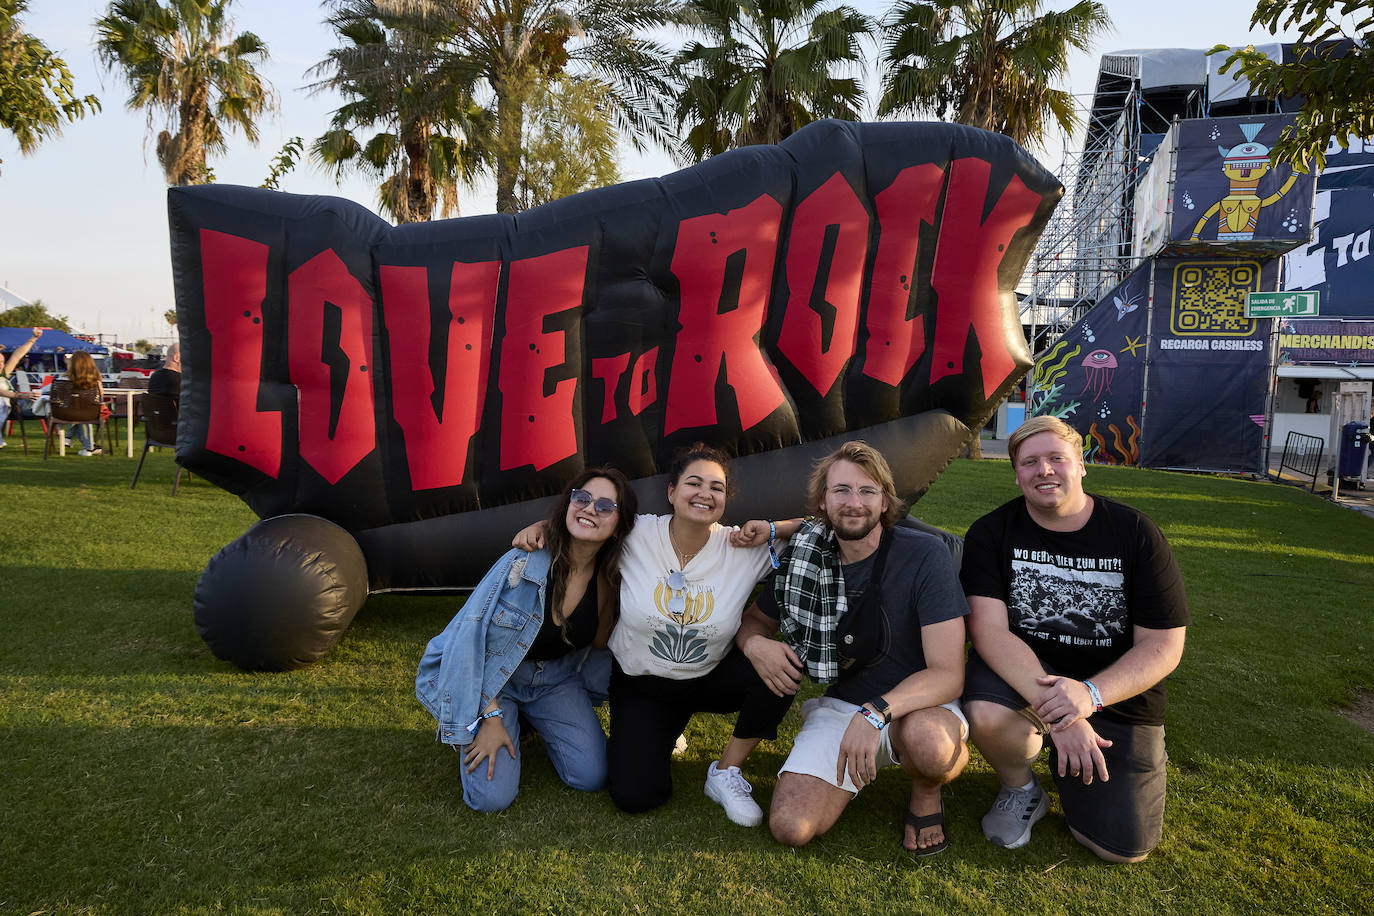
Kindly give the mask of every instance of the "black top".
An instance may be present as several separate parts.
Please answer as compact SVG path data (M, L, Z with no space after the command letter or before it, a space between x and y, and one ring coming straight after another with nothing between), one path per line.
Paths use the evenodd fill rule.
M175 400L179 401L181 378L180 372L164 368L159 368L153 372L149 380L147 390L149 394L169 397Z
M560 626L554 622L554 615L552 607L553 591L551 587L546 588L544 618L539 631L526 656L526 660L537 661L551 661L562 657L575 649L585 648L594 641L598 629L599 615L597 596L597 577L595 573L589 582L582 598L566 621L566 642Z
M909 676L927 668L920 627L967 615L968 611L949 550L938 537L904 528L895 528L884 536L892 541L884 566L880 601L865 600L878 551L857 562L841 566L848 611L838 628L839 633L878 633L876 652L867 646L851 665L845 645L836 645L842 667L837 681L828 688L826 695L857 704L876 699ZM769 584L759 591L757 602L761 611L776 619L780 615ZM848 617L857 613L878 615L880 619L856 626ZM857 642L869 642L861 636Z
M1041 527L1032 520L1021 496L976 521L966 536L962 580L967 595L990 597L1007 603L1010 631L1025 642L1049 671L1077 679L1090 678L1114 662L1133 646L1133 627L1168 629L1189 625L1190 617L1182 578L1166 539L1152 521L1136 509L1093 494L1094 508L1086 524L1076 532L1054 532ZM1102 714L1122 721L1162 725L1166 698L1163 681L1144 692L1106 708Z

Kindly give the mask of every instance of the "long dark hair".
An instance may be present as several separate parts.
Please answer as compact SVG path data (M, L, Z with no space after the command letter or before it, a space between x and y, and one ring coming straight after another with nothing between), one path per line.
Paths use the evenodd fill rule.
M546 519L544 543L552 558L549 575L552 588L550 608L561 608L566 594L566 582L571 560L572 538L567 527L566 517L570 504L572 491L583 487L593 479L602 478L611 482L616 490L615 500L619 509L616 524L609 539L600 546L597 557L597 575L592 579L591 587L604 586L598 605L599 614L609 613L613 620L618 617L618 599L621 577L619 566L625 539L633 526L637 507L637 498L625 475L617 469L606 467L585 468L569 483ZM567 617L561 626L563 638L567 640Z

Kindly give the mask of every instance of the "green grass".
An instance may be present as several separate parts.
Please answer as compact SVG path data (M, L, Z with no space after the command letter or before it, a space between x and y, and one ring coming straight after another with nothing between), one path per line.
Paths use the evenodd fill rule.
M920 865L898 852L899 822L907 787L894 771L857 799L832 833L802 851L781 848L764 831L735 828L699 791L704 768L729 734L726 719L702 715L689 728L690 750L673 766L678 796L663 810L637 818L618 814L604 794L583 795L562 787L536 744L529 744L521 797L502 815L477 816L460 802L455 755L432 742L432 723L412 697L413 671L425 643L457 609L458 599L383 597L369 601L336 651L307 670L248 675L214 658L194 631L191 596L204 562L252 523L240 501L197 479L172 498L170 455L152 453L136 491L129 459L24 457L16 444L0 453L0 624L0 913L729 912L755 914L944 912L1185 913L1369 912L1373 898L1374 739L1338 714L1358 689L1374 687L1374 521L1280 485L1093 467L1087 483L1148 512L1170 536L1185 574L1194 618L1182 667L1170 682L1170 795L1164 842L1146 863L1106 867L1073 843L1056 808L1025 849L1008 853L983 842L977 823L995 792L995 776L978 758L946 793L953 849ZM958 531L1015 492L1008 463L959 461L918 506L923 518ZM764 744L749 773L765 808L787 743Z

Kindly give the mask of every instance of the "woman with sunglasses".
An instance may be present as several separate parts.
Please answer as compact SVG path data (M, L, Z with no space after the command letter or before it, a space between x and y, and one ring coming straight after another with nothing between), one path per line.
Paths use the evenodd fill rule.
M793 697L774 695L733 641L754 586L774 568L775 539L791 536L801 520L773 523L755 520L737 529L720 525L729 493L726 459L721 452L698 442L678 454L670 470L667 492L673 514L638 516L621 554L620 616L609 642L614 661L610 681L610 736L608 750L608 790L615 805L626 812L642 812L664 805L672 795L670 764L675 742L695 712L738 713L732 736L718 759L708 766L704 790L737 825L757 826L763 816L740 769L761 739L773 739ZM538 523L517 534L516 546L538 545L545 523Z
M606 780L606 742L587 683L603 682L593 693L604 693L607 638L614 622L620 583L620 556L636 512L636 498L623 474L613 468L586 469L570 483L544 523L547 545L532 552L512 549L492 567L444 631L429 642L416 676L416 696L439 723L438 738L461 754L460 774L465 804L477 811L501 811L512 803L519 789L521 716L539 731L555 770L566 785L584 791L598 791Z

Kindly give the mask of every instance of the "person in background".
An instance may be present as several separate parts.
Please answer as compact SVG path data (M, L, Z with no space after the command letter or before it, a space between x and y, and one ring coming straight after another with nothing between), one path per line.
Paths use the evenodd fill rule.
M68 358L68 367L67 376L72 382L75 390L79 391L96 390L97 400L103 402L103 386L99 370L90 354L84 351L77 351ZM82 446L78 454L83 457L101 454L103 450L94 444L90 423L81 423L73 427L73 435L78 439Z
M179 405L181 381L180 342L174 342L167 349L163 365L151 374L147 390L148 394L169 397Z
M516 799L521 772L520 729L522 717L539 732L560 780L576 790L598 791L606 779L606 740L594 708L597 694L603 694L610 661L604 647L616 616L620 581L619 558L635 514L636 498L624 475L612 468L592 468L574 477L546 521L546 547L529 552L513 548L493 566L443 632L429 642L416 674L416 696L438 722L438 739L460 753L463 800L474 811L502 811Z
M4 428L12 410L22 409L18 402L25 400L34 401L38 395L30 391L20 392L13 389L8 380L28 352L41 336L42 332L41 328L33 328L30 339L16 348L4 361L3 367L0 371L0 448L4 448L7 444L4 438Z

